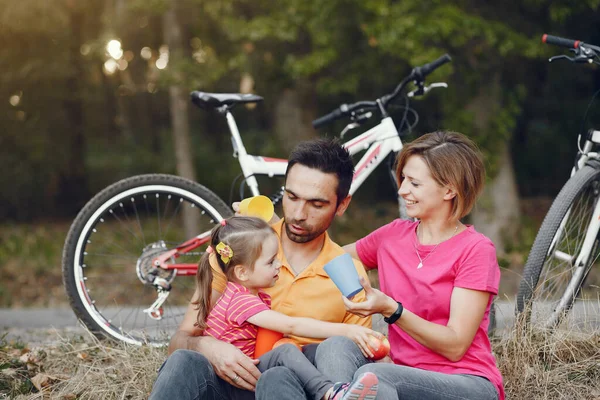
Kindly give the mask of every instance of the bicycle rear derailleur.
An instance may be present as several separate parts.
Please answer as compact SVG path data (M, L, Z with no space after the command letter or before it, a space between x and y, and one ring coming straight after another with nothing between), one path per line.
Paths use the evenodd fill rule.
M152 261L160 254L164 253L167 249L166 245L164 241L158 241L147 246L143 249L142 254L138 259L136 265L136 273L139 279L144 285L153 285L157 292L157 298L149 308L143 310L149 317L155 320L161 320L164 312L162 306L169 296L171 288L171 284L176 275L176 270L167 270L155 267Z

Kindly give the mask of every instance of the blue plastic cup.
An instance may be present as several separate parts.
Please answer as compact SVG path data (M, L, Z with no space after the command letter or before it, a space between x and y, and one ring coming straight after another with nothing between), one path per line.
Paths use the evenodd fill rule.
M346 253L333 259L324 266L325 271L344 296L349 299L361 291L363 288L359 281L359 276L353 263L352 258L349 254Z

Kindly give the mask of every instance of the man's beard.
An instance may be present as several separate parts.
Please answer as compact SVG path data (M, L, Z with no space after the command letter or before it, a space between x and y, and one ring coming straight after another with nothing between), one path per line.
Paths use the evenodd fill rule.
M327 229L327 228L320 230L314 231L307 229L308 227L302 224L297 223L293 221L288 222L285 218L284 220L284 225L286 232L287 237L292 241L296 243L306 243L311 241L323 234ZM301 227L307 233L304 235L298 235L294 233L290 230L289 225L295 225Z

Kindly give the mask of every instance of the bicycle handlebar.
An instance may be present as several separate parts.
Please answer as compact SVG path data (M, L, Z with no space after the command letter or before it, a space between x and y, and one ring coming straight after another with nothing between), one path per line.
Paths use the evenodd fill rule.
M416 78L424 79L426 76L442 65L446 63L451 61L451 57L447 54L430 63L424 65L420 67L413 68L413 73Z
M342 109L343 106L347 106L348 105L344 104L337 109L330 113L316 119L312 121L313 128L317 128L328 124L340 118L344 115L341 109Z
M402 80L391 94L383 96L375 101L363 101L352 104L343 104L333 111L325 115L314 120L312 124L314 128L318 128L350 114L357 109L367 110L381 108L383 113L389 103L396 98L408 82L412 80L416 82L422 82L426 76L442 65L451 61L451 57L446 54L434 61L414 68L409 75Z
M377 102L367 101L361 101L356 103L348 105L349 104L343 104L339 107L330 113L318 118L312 122L313 128L318 128L350 114L354 111L358 109L366 110L373 109L377 109Z
M542 37L542 42L548 44L556 45L559 46L573 49L577 49L582 41L569 39L551 35L545 34Z

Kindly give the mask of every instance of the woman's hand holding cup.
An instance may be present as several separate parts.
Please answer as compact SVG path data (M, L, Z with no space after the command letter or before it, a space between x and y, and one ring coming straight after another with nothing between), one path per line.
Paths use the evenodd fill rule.
M379 314L390 308L391 301L396 307L396 302L391 298L379 290L372 288L368 280L361 276L359 281L365 292L366 301L358 302L354 302L343 296L342 297L347 310L351 313L364 317L374 314Z

